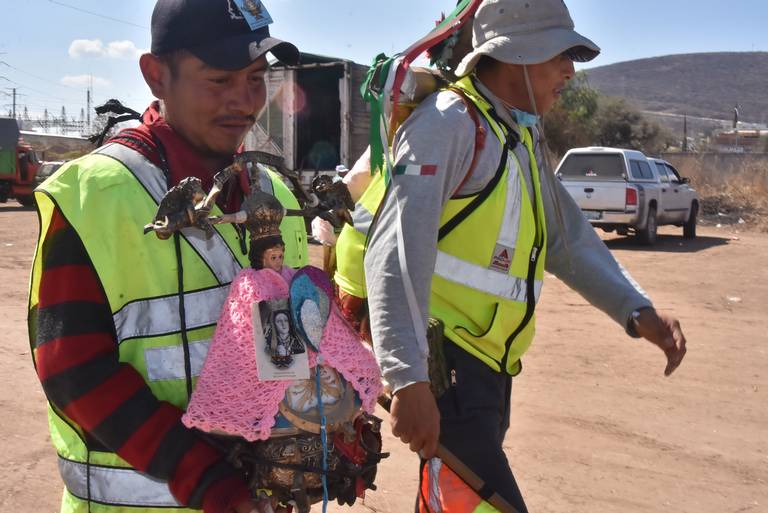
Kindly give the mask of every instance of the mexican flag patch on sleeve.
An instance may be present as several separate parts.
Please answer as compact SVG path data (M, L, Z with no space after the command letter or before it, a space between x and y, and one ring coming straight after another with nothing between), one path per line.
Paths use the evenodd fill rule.
M437 171L437 165L425 165L411 164L409 165L397 165L394 169L394 174L397 176L407 175L414 176L434 176Z

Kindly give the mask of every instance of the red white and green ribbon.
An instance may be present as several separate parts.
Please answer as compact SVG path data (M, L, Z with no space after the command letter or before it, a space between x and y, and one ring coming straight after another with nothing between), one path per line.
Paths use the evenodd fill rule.
M383 172L385 183L388 187L394 175L398 170L405 174L437 172L427 166L407 166L397 169L393 168L390 135L394 135L393 127L402 86L406 78L409 67L421 54L459 31L478 9L482 0L462 0L451 14L427 35L409 47L405 52L388 59L383 53L376 57L361 89L362 96L371 105L370 153L371 173ZM407 262L402 222L397 224L397 235L398 257L402 281L418 346L423 355L427 357L429 352L424 318L421 314ZM395 202L399 220L403 218L403 204L395 193Z
M371 106L370 144L371 148L371 172L385 172L385 183L390 183L393 173L390 154L390 134L401 92L410 65L423 53L456 33L472 17L479 7L482 0L462 0L450 15L445 18L438 26L412 45L402 53L390 58L383 54L378 55L370 69L361 90L363 97Z

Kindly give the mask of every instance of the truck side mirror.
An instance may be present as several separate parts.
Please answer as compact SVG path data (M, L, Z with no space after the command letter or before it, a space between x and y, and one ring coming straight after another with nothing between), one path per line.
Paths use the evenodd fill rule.
M681 183L684 184L689 184L690 182L690 178L686 177L681 177Z

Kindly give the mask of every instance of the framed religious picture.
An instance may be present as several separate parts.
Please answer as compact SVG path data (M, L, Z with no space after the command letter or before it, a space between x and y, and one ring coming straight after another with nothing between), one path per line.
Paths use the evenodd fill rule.
M260 380L266 381L308 379L310 375L307 348L297 334L292 321L287 298L254 303L252 311L254 340L257 366Z

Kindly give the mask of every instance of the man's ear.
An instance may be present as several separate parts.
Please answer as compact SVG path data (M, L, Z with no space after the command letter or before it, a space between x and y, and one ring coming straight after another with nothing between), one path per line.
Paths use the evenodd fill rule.
M168 65L155 55L149 53L141 55L139 62L141 71L145 81L153 94L157 99L164 100L168 95L171 78L171 74Z

